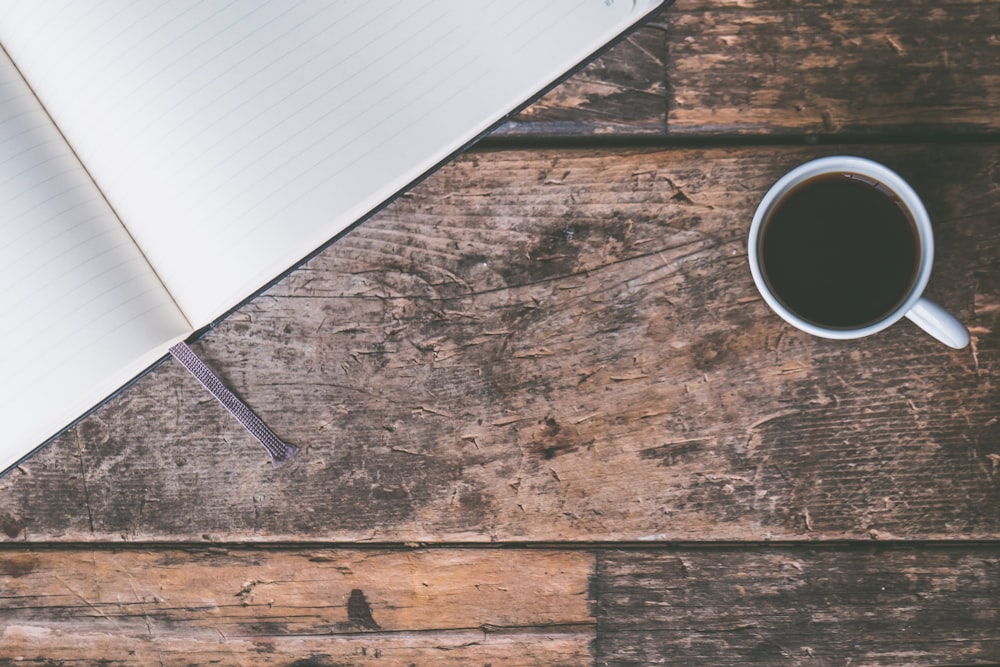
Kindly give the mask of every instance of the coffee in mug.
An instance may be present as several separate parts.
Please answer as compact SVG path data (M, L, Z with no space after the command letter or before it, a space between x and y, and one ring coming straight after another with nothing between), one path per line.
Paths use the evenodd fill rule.
M883 165L862 158L837 156L810 161L785 175L766 193L753 218L748 246L751 271L760 292L772 309L794 326L822 337L844 339L870 335L907 316L933 336L953 347L964 347L970 338L964 326L939 306L921 297L930 274L933 257L933 236L929 218L918 196L903 179Z

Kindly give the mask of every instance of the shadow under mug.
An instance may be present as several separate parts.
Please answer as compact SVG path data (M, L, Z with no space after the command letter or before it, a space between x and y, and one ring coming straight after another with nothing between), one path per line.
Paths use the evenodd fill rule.
M864 158L849 156L830 156L807 162L787 173L770 188L757 208L751 224L748 245L749 263L755 284L767 304L788 323L808 333L829 339L854 339L882 331L905 316L933 337L956 349L965 347L970 340L968 331L955 317L936 304L922 297L931 272L934 252L933 232L926 209L916 193L905 180L884 165ZM857 210L843 204L841 193L828 193L827 201L812 202L821 208L815 218L831 218L827 228L816 236L786 234L793 242L778 246L767 237L779 233L771 230L781 210L781 230L812 222L794 218L789 202L824 179L838 181L838 177L856 182L875 193L867 199L882 199L883 211L887 201L896 215L904 214L910 226L906 243L912 246L913 254L902 291L884 310L862 322L834 323L804 312L808 309L794 306L785 286L778 287L778 268L785 259L807 265L798 269L810 274L808 280L796 281L794 271L788 281L794 290L805 291L796 298L809 300L809 280L830 282L846 275L853 277L851 262L861 262L853 251L843 252L843 248L855 248L870 263L873 246L855 221L836 221L834 216L858 214ZM823 241L831 234L849 234L858 238L840 238L836 244ZM831 269L829 276L816 275L824 266L839 264ZM859 286L853 296L859 300L866 297L864 286ZM853 293L847 289L841 297L849 302ZM810 246L808 254L802 244Z

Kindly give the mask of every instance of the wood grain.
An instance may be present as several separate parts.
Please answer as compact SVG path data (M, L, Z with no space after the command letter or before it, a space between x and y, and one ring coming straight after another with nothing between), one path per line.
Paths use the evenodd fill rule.
M995 381L1000 343L1000 144L1000 4L962 0L682 0L498 130L489 149L466 154L235 313L194 347L280 434L304 449L293 465L273 471L261 449L178 366L162 364L0 482L0 662L36 665L479 665L1000 665L1000 389ZM928 293L971 326L973 346L954 353L903 322L881 335L851 343L820 342L785 326L763 306L749 278L744 240L753 209L771 182L800 161L831 152L866 154L902 172L924 198L936 226L937 260ZM798 147L818 137L831 146Z
M929 136L937 134L996 134L1000 126L1000 7L995 3L954 0L949 2L848 0L836 3L813 0L678 0L675 5L500 129L493 138L560 136L654 136L719 138L724 135L783 136Z
M1000 430L997 383L1000 227L996 226L998 145L843 147L882 160L908 177L925 200L937 228L937 264L927 294L952 310L974 331L972 347L952 352L904 321L878 336L847 343L819 340L785 326L758 299L746 265L745 236L754 207L773 179L824 149L751 147L707 150L479 152L456 161L218 326L195 347L280 435L304 449L298 461L275 472L260 449L179 367L167 363L0 482L5 540L496 542L640 540L995 539L1000 531Z
M5 549L0 560L0 661L31 665L100 664L342 665L479 664L530 665L841 665L850 664L906 666L993 664L1000 660L1000 558L992 548L950 546L918 549L837 547L586 550L405 549L401 550L303 549L88 548L44 550Z
M288 551L135 550L7 551L0 562L0 660L28 664L186 665L193 664L262 665L377 665L444 664L580 665L590 661L595 622L590 612L589 588L595 558L584 552L522 551L498 556L488 551L451 550L363 551L319 549ZM359 614L351 605L357 599L363 609Z
M995 549L972 550L932 548L919 550L873 549L844 552L797 550L657 553L612 552L600 556L598 570L599 664L628 665L806 666L821 665L862 665L894 667L945 665L994 665L1000 663L1000 559Z
M831 3L797 2L708 3L693 0L679 3L669 14L670 106L667 123L670 135L765 134L799 134L924 135L937 132L996 132L1000 94L1000 7L995 3L888 3L855 2Z

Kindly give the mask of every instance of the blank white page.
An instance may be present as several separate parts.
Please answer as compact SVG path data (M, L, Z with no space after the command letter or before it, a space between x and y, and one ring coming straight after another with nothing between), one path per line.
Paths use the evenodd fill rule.
M165 353L166 343L190 330L188 325L172 300L6 55L0 50L0 315L4 319L0 333L3 379L0 383L0 471L4 470Z
M209 322L426 172L660 4L660 0L414 0L401 3L315 0L212 2L200 0L107 0L98 3L67 0L35 0L0 4L0 39L194 325Z

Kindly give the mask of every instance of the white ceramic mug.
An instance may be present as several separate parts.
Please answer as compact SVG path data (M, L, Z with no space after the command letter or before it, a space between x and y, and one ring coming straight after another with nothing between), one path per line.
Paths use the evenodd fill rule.
M830 156L807 162L787 173L770 188L756 210L750 229L748 248L749 263L756 286L767 304L787 322L804 331L822 337L836 339L851 339L870 335L885 329L905 316L933 337L954 348L964 348L970 340L968 331L955 317L936 304L921 297L931 273L934 251L933 231L926 209L916 193L899 175L883 165L864 158L849 156ZM762 263L762 238L770 215L796 187L805 182L829 174L843 174L856 175L891 195L905 210L915 228L919 257L915 275L905 296L896 308L878 319L863 326L842 328L826 326L810 321L795 313L778 298L768 283Z

